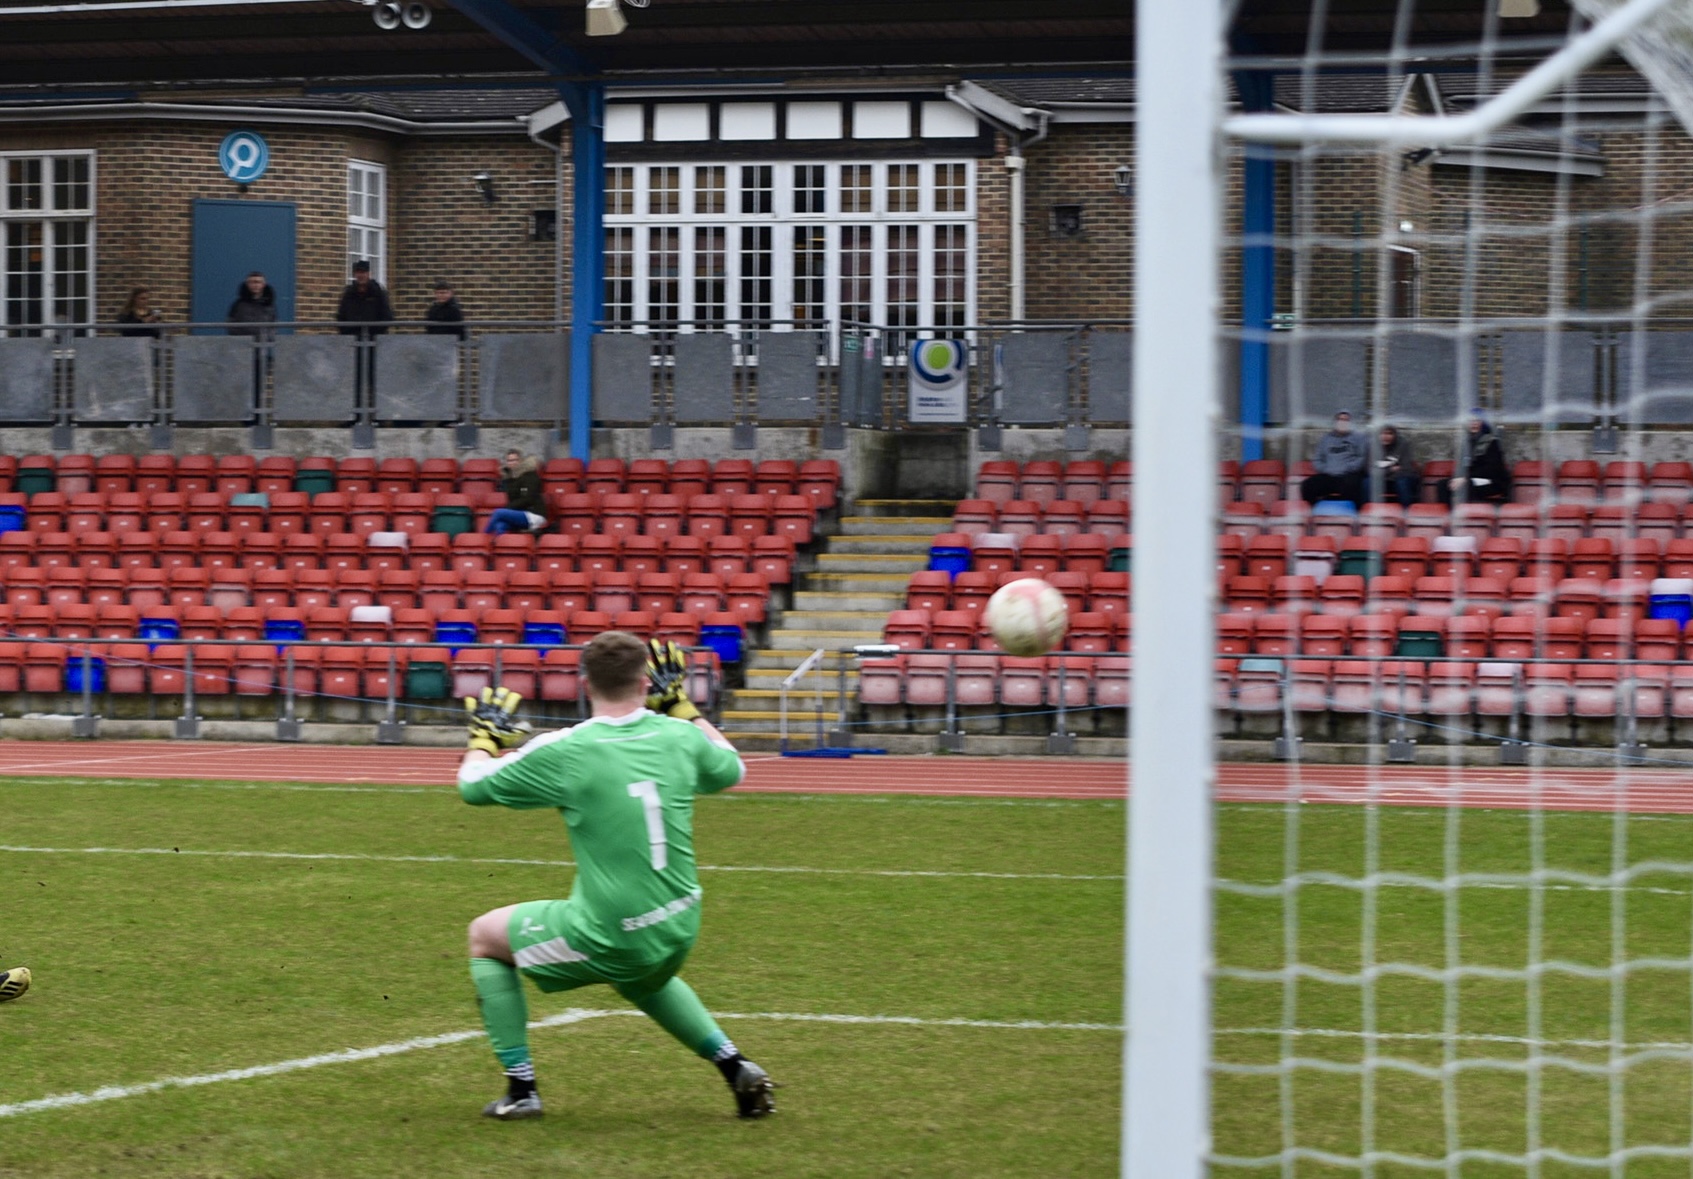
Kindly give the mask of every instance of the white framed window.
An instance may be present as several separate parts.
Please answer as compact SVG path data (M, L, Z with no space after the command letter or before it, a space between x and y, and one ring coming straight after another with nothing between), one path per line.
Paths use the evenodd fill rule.
M354 263L362 260L369 262L373 279L379 283L386 283L386 226L387 220L386 165L367 161L349 160L347 188L348 199L347 270L350 275Z
M0 334L29 334L51 324L89 323L93 318L95 159L93 152L58 152L54 153L0 153Z
M606 318L616 326L691 329L757 327L788 323L817 327L844 321L884 324L924 335L974 323L976 215L973 160L614 164L606 169Z

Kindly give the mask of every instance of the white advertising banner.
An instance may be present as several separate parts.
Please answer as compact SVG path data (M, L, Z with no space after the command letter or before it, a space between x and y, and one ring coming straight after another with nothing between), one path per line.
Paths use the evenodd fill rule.
M911 423L965 423L967 416L967 348L961 340L920 340L911 344L909 351L908 376L909 383L908 418Z

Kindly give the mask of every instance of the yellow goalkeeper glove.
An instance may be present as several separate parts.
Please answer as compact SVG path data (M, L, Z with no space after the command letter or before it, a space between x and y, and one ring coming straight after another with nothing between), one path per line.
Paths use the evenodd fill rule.
M649 709L675 718L690 721L702 715L686 695L687 656L683 649L674 642L654 638L649 643L647 671L650 682L650 691L645 704Z
M517 693L500 686L484 687L479 696L468 696L463 699L468 719L468 748L481 750L495 756L526 741L532 730L528 723L517 718L516 711L524 699Z

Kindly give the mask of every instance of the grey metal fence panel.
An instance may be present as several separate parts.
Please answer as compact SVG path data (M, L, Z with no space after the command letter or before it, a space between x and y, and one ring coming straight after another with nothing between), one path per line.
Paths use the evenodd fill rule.
M484 421L565 421L568 417L568 396L570 333L495 334L483 336L479 342L479 418Z
M1133 333L1126 331L1093 331L1087 338L1088 419L1094 425L1122 425L1132 422L1132 383Z
M1069 340L1066 334L1057 332L1011 332L1001 342L1001 371L1002 381L999 419L1006 423L1030 425L1056 425L1068 421L1069 395Z
M1387 405L1389 416L1421 422L1449 423L1457 420L1465 407L1475 401L1475 385L1473 365L1474 347L1471 341L1460 342L1450 335L1404 330L1387 336Z
M48 339L0 339L0 421L19 422L48 422L54 418L53 393L54 364L53 345Z
M272 377L273 397L273 420L280 422L346 422L354 417L356 340L353 336L316 336L294 335L280 337L274 344Z
M878 428L882 422L883 372L881 339L874 333L851 333L843 336L839 380L839 417L843 424Z
M1596 412L1596 334L1585 331L1562 331L1508 330L1501 333L1500 354L1501 421L1523 423L1592 423Z
M1271 343L1271 419L1293 425L1325 423L1342 409L1358 414L1367 401L1368 373L1366 340L1362 337L1321 334L1317 331L1301 331L1287 337L1275 337ZM1233 361L1238 374L1238 346Z
M650 422L654 416L654 384L656 373L651 362L651 339L645 335L630 333L600 333L593 337L593 380L594 416L597 420L621 422Z
M811 422L818 418L820 409L818 360L823 340L822 332L820 331L762 332L758 341L757 390L758 417L762 421Z
M679 423L727 423L734 419L734 380L732 338L724 333L696 333L676 335L673 349L674 369L673 374L674 420Z
M175 422L186 424L244 423L252 418L254 411L254 344L249 338L202 336L174 337L170 342L172 382L172 417Z
M152 421L154 414L154 370L152 340L143 338L91 338L77 340L75 347L72 394L74 419L85 423L136 423Z
M1693 424L1693 332L1671 331L1650 331L1643 334L1643 370L1635 355L1638 332L1619 332L1616 357L1618 415L1623 421L1635 424Z
M443 422L454 420L458 415L459 357L460 342L456 337L443 335L387 335L376 340L375 417L382 422L404 421Z

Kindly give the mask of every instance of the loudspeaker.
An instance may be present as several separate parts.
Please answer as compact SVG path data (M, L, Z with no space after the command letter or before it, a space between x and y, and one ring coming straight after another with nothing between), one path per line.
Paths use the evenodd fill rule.
M373 8L373 20L379 28L390 31L398 28L402 20L401 6L391 0L385 0L385 2L379 3Z
M427 27L432 19L432 9L424 3L412 2L405 5L402 11L402 21L408 29L421 30Z

